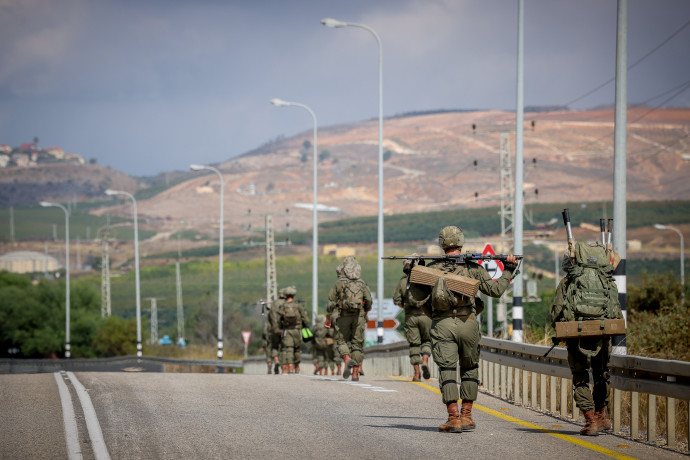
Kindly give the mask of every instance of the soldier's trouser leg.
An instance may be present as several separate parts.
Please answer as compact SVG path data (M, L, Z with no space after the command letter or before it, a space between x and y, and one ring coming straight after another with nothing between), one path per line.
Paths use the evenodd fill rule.
M358 318L357 316L340 316L336 321L336 343L338 352L340 356L351 355L351 350L350 346L354 333Z
M418 316L406 316L405 321L405 332L406 338L409 344L409 348L410 364L413 366L422 364L421 350L422 342L418 325Z
M301 334L300 330L296 329L290 329L285 331L283 342L287 349L287 364L301 364Z
M431 342L430 331L432 319L424 315L421 316L417 317L418 328L421 340L421 351L422 355L431 355Z
M592 393L589 386L589 378L587 357L580 352L578 348L578 339L570 339L566 341L568 352L568 361L573 377L573 396L577 407L584 412L594 409L594 405Z
M458 339L461 371L460 396L463 402L470 401L474 401L477 399L479 380L479 373L478 369L481 337L479 325L473 314L471 317L464 319L457 319L459 328L459 335Z
M593 401L596 409L602 408L608 405L610 375L608 366L611 352L611 338L605 338L602 342L602 349L595 357L591 358L591 362L593 382Z
M366 323L364 316L358 316L353 323L354 328L353 335L351 343L351 356L356 366L360 365L363 359L363 355L362 351L364 347Z
M456 341L455 318L445 318L432 321L431 333L433 358L439 369L439 386L442 396L443 404L456 403L460 397L457 382L457 366L459 358L458 351L458 345Z

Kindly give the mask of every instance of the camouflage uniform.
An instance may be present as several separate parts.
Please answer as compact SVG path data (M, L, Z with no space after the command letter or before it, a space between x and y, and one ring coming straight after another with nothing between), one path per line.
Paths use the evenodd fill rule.
M426 296L427 302L422 308L432 319L430 334L432 343L433 358L439 369L439 384L443 402L448 407L449 421L439 427L439 431L456 432L474 429L475 424L471 417L472 404L477 398L479 379L478 365L479 361L481 332L476 316L484 308L480 299L456 295L461 299L460 306L450 309L443 309L431 293L431 287L416 285ZM438 269L444 272L462 275L479 281L479 291L491 297L499 297L509 287L513 272L516 267L512 264L506 264L502 276L494 281L483 267L473 262L458 265L453 261L438 260L427 265L431 268ZM464 235L458 227L451 226L443 228L439 235L439 244L446 253L458 253L464 243ZM460 417L457 404L458 398L462 398L462 417ZM458 361L460 365L460 392L457 385Z
M342 275L329 293L327 310L335 324L335 337L338 351L346 365L343 377L348 379L351 373L354 381L359 379L359 369L363 356L364 339L366 324L366 315L371 309L372 302L371 293L365 282L360 277L362 268L353 256L347 256L342 265ZM362 306L356 309L347 309L342 305L347 296L346 289L356 289L363 297Z
M324 375L324 373L327 369L328 364L327 359L327 353L331 348L326 342L330 330L325 325L326 317L323 315L317 315L316 323L312 329L314 339L312 342L312 351L315 363L315 369L314 373Z
M285 294L286 298L277 308L271 309L274 316L274 324L280 326L273 331L280 334L282 338L281 343L283 355L283 371L289 373L299 373L299 365L301 362L301 347L302 341L301 328L309 326L309 320L304 307L300 304L293 301L296 294L296 289L292 286L285 289ZM287 308L294 306L298 310L299 316L294 324L288 324L286 317Z
M568 361L573 377L573 395L576 406L583 412L587 423L580 433L586 435L596 435L599 431L610 428L611 422L605 412L609 402L609 387L610 381L609 362L612 351L611 337L597 337L595 338L570 338L564 339L568 350ZM566 307L566 293L570 279L566 277L560 281L556 291L550 313L551 323L555 330L556 322L560 320ZM572 262L567 252L563 257L562 268L567 273ZM593 386L590 390L590 368L592 374ZM581 349L593 356L588 357Z
M428 358L431 354L431 340L430 335L431 319L424 312L420 306L414 305L412 303L407 295L407 287L408 277L406 273L400 280L397 285L393 295L393 300L394 304L404 309L405 315L405 321L404 323L406 339L410 345L409 353L410 355L410 362L414 369L413 381L420 381L420 365L423 365L424 379L430 379L430 374L428 368ZM404 271L409 272L409 263L405 263Z

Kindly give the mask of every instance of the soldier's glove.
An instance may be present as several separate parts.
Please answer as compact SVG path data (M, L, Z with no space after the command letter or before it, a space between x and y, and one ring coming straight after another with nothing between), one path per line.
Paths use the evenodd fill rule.
M551 338L552 344L555 346L561 343L562 338L556 337L555 336Z
M518 263L516 262L510 262L506 261L503 263L505 268L511 272L515 271L518 266Z

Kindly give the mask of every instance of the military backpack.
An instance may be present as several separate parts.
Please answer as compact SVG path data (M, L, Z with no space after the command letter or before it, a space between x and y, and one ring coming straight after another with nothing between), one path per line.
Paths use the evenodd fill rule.
M472 300L470 297L451 291L447 285L445 276L440 276L434 285L431 294L432 306L434 311L445 311L455 309L459 307L470 306L472 305ZM462 266L463 270L459 274L466 276L468 275L468 271Z
M294 328L298 326L301 321L301 315L299 310L297 306L292 302L286 302L283 306L282 319L283 317L283 323L285 327Z
M565 307L563 311L563 320L570 321L609 319L622 318L616 285L612 275L614 270L607 255L605 247L599 244L590 244L577 242L574 249L575 257L572 265L568 270L567 288L565 294Z
M364 308L365 294L366 284L360 280L346 280L344 283L341 295L341 300L340 304L343 311L350 313L354 313Z

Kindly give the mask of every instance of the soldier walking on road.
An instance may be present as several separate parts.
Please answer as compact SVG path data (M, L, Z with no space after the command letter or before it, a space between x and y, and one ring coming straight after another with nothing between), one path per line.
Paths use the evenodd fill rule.
M309 326L309 319L303 306L294 301L296 294L296 287L290 286L284 289L285 300L275 311L271 310L274 317L274 324L278 326L274 331L281 335L282 339L281 343L284 355L283 368L283 373L299 373L299 366L301 362L301 347L302 341L301 328Z
M430 379L430 374L428 363L429 357L431 354L431 340L430 336L431 318L425 315L421 307L423 303L416 300L412 296L408 294L407 286L411 263L411 260L406 260L403 266L403 273L406 273L400 280L397 285L393 295L393 303L399 307L404 309L405 315L405 335L409 345L410 362L413 367L414 371L413 381L417 382L421 381L422 374L425 379ZM420 364L422 371L420 375Z
M428 299L422 309L433 319L430 332L433 358L439 369L439 383L443 403L447 406L448 418L447 422L438 427L440 432L458 432L474 430L476 425L471 414L473 403L477 398L479 379L478 367L481 335L476 315L484 309L481 299L468 297L448 290L442 276L433 288L421 285L413 285L426 295L421 296L415 295L416 299ZM480 292L493 297L499 297L508 287L517 267L517 259L512 255L507 258L504 271L500 279L494 280L483 267L473 262L457 264L453 261L440 260L430 263L428 267L478 280ZM446 254L460 254L465 239L462 230L454 225L441 229L439 236L439 245ZM458 361L460 365L460 392L457 385ZM457 402L462 398L462 412L460 413Z
M339 279L330 291L328 299L328 310L331 320L335 325L335 338L339 352L345 365L343 376L346 380L352 375L352 381L359 381L359 367L363 358L364 332L366 325L366 314L371 310L372 302L371 293L367 285L361 278L361 267L354 256L347 256L342 263L342 270L335 270L339 275Z
M584 338L564 338L568 352L568 361L573 377L573 389L575 405L583 412L586 422L579 434L595 437L600 432L611 428L611 421L608 417L606 411L608 405L610 376L609 363L612 348L610 336ZM603 317L610 319L622 318L616 285L611 275L614 268L605 262L602 269L590 261L599 259L608 260L601 246L589 246L590 253L585 264L578 262L579 258L573 260L567 251L564 255L561 268L568 275L561 280L557 288L550 314L552 325L555 329L557 321L575 321L585 319L599 319L592 316L585 318L578 315L577 311L586 308L586 300L599 300L596 306L607 305ZM594 286L587 283L587 277L582 277L583 272L588 269L602 272L594 276ZM590 369L593 381L593 390L590 390ZM562 339L554 338L554 345ZM576 298L581 299L576 308ZM596 248L601 248L597 256ZM587 246L578 246L586 250ZM575 295L575 290L580 291Z

